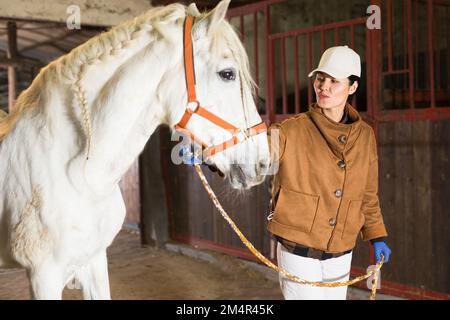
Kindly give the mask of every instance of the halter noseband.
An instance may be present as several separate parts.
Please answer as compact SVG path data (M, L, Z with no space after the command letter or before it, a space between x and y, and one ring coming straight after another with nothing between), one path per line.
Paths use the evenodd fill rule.
M205 150L203 152L204 160L235 145L244 141L257 134L267 131L266 123L262 122L252 127L245 129L240 129L236 127L202 107L197 99L195 87L195 74L193 56L193 45L191 36L191 32L194 20L193 16L187 16L184 25L184 61L186 82L188 99L188 103L184 114L182 118L175 128L184 133L193 140L202 145ZM186 128L190 118L195 114L232 133L232 138L220 144L213 146L209 146L200 139L194 135L191 131Z

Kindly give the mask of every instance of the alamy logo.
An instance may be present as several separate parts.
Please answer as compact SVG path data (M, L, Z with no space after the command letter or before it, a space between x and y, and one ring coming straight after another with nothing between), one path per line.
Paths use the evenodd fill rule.
M374 280L374 275L373 275L368 278L366 283L368 289L372 289L372 287ZM380 269L377 273L377 290L380 289L381 289L381 273ZM371 272L372 270L376 269L377 266L375 265L371 265L366 269L367 273Z
M380 29L381 29L381 10L379 6L375 5L370 5L367 9L366 13L371 15L367 19L366 25L369 30Z
M69 5L71 6L67 7L66 13L70 15L66 18L66 24L68 29L71 30L77 29L81 29L81 11L79 6L75 5Z

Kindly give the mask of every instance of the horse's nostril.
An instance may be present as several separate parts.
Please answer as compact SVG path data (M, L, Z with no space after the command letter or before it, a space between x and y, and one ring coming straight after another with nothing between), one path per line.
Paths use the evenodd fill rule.
M257 169L258 175L266 175L269 168L269 162L263 160L258 162L258 166Z
M269 167L269 163L266 161L261 161L260 160L259 165L260 170L264 170L268 168Z

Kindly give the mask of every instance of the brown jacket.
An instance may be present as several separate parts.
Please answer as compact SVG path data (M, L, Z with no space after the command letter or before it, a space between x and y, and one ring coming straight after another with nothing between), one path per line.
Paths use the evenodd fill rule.
M268 226L270 232L281 237L305 246L333 253L342 252L354 248L358 233L361 232L364 241L387 236L380 209L378 195L378 163L376 141L372 128L362 120L358 113L351 105L347 104L346 109L353 123L349 124L336 123L325 116L317 105L313 104L306 113L302 113L279 124L273 124L269 130L269 144L272 137L280 146L271 145L272 159L279 159L279 170L274 179L272 198L273 214ZM274 130L278 128L278 140Z

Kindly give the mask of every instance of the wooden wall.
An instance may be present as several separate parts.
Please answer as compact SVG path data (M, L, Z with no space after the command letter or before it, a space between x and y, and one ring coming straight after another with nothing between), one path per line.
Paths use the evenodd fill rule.
M450 121L415 121L398 121L381 123L379 133L380 185L380 193L381 205L386 225L390 234L388 240L393 252L392 259L383 271L383 279L420 288L447 293L450 293L450 211L449 207L450 191Z

